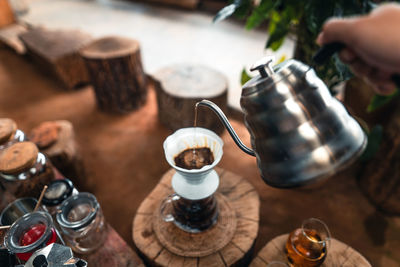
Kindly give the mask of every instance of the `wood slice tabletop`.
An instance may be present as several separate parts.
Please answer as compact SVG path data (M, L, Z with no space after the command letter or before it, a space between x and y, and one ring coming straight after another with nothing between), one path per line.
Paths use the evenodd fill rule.
M175 171L171 169L163 175L159 183L141 204L133 221L133 239L136 245L145 258L147 264L155 266L242 266L248 264L254 242L257 236L259 224L259 211L260 203L258 194L253 186L241 177L223 169L219 168L215 168L220 177L220 184L218 189L216 195L221 194L228 202L230 206L234 210L236 218L236 229L231 239L225 246L218 250L214 251L207 255L195 257L191 256L178 255L172 252L160 242L156 233L154 226L159 218L155 214L159 208L160 203L165 197L173 192L171 185L171 180ZM212 228L202 233L184 234L191 237L193 242L202 242L202 236L207 235L207 231L212 231ZM175 227L175 233L182 231L170 223L171 227ZM203 240L203 244L209 246ZM214 227L218 227L218 223Z
M371 267L371 264L360 254L355 250L342 242L337 240L333 238L328 248L328 252L325 260L321 266L324 267ZM276 237L269 242L264 246L253 260L250 265L250 267L259 267L266 266L272 261L278 261L287 262L287 258L285 252L284 253L285 244L289 235L285 234Z

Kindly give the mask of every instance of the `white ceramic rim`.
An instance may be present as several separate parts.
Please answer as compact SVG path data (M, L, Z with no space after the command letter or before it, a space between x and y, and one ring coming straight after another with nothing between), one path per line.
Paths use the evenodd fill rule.
M222 158L223 152L223 141L217 134L210 130L205 128L199 127L188 127L186 128L182 128L176 131L172 134L168 136L165 140L163 144L164 152L165 157L168 163L175 169L182 172L187 173L193 173L198 174L209 170L215 167L219 162ZM214 158L214 162L210 165L203 166L201 169L190 169L192 170L182 168L175 165L174 158L177 154L173 155L172 157L167 154L169 144L178 141L178 137L191 135L196 128L196 134L208 136L215 140L220 147L220 153L216 154L213 150ZM208 147L211 149L212 150L212 147ZM182 152L183 150L179 151Z

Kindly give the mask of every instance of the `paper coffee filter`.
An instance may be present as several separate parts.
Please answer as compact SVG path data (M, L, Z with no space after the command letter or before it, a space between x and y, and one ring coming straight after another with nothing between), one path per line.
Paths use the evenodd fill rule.
M214 156L214 160L213 164L207 166L215 166L219 162L222 157L223 151L223 141L218 135L211 131L207 129L199 127L191 127L189 128L183 128L178 130L167 138L164 142L164 149L166 158L169 164L177 168L175 165L174 159L178 154L187 149L193 148L208 147L212 152Z

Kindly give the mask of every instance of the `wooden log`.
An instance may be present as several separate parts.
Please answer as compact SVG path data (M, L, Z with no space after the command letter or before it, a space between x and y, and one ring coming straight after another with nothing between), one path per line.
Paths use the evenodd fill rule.
M358 183L362 191L375 206L380 210L388 214L395 215L400 215L400 134L400 107L397 106L394 113L391 117L389 123L385 126L381 145L376 155L362 167L358 179Z
M19 24L13 24L0 28L0 42L4 44L14 50L19 54L25 54L26 50L25 46L19 38L19 36L23 33L27 32L27 28L23 25Z
M338 266L349 267L371 267L371 264L360 254L355 250L349 246L333 238L330 243L330 247L328 247L328 252L326 258L321 267L334 267ZM285 251L285 246L287 239L289 235L285 234L274 238L263 247L257 255L251 262L250 267L263 267L267 266L269 262L276 261L287 262L287 257Z
M38 146L41 152L47 156L55 167L75 184L75 186L84 190L87 188L85 171L83 161L78 149L75 139L75 134L73 126L71 122L64 120L57 121L50 121L44 122L32 129L29 135L30 140Z
M220 177L220 185L216 194L220 204L225 200L234 212L236 220L236 226L232 237L227 239L227 243L219 248L209 242L219 242L210 236L225 233L229 238L229 233L233 228L229 220L218 229L220 221L212 228L202 233L192 234L184 232L171 223L160 222L158 214L160 202L168 195L172 193L171 180L175 170L170 170L164 174L159 183L140 205L133 222L133 240L145 259L147 264L151 266L246 266L249 262L255 240L257 235L259 223L259 210L260 204L258 195L254 187L241 177L219 168L215 168ZM159 231L169 232L172 236L168 237ZM202 244L203 246L197 250L192 249ZM159 239L169 238L168 243ZM220 242L224 243L224 238L219 238ZM230 216L221 215L226 219ZM216 250L207 250L212 247ZM186 240L186 247L183 241ZM173 245L173 241L178 242ZM163 225L164 229L159 225Z
M227 79L220 73L208 67L196 65L185 64L181 64L164 68L156 72L152 77L155 82L155 88L157 93L158 113L159 118L162 124L172 131L185 127L193 127L195 112L194 108L196 103L201 100L206 99L210 100L217 104L226 114L227 110L227 87L228 89ZM207 128L219 134L223 132L224 128L216 115L210 110L200 106L198 110L197 126Z
M86 68L83 61L78 52L81 48L89 43L92 39L89 35L77 30L51 30L43 28L34 28L20 35L20 38L26 47L28 55L32 57L36 64L37 64L47 73L53 74L54 77L59 80L66 89L72 89L88 83L89 79Z
M0 2L0 28L11 24L15 22L15 18L13 12L9 3L8 0L3 0L1 1Z
M199 4L199 0L139 0L147 3L149 2L166 5L180 7L180 8L189 9L195 9L197 8Z
M84 59L89 72L94 89L98 106L101 110L120 113L123 113L138 109L145 103L147 96L147 80L142 66L139 43L135 40L119 37L107 37L98 40L81 50L81 54Z

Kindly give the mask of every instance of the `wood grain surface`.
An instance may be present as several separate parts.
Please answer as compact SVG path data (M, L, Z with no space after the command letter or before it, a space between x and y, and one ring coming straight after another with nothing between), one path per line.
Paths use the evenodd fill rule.
M79 49L90 43L92 39L90 35L78 30L52 30L40 27L35 27L19 35L27 51L27 53L46 74L52 74L55 78L59 80L66 89L73 89L83 84L87 84L89 80L86 68L82 59L78 53Z
M259 197L253 186L244 179L228 171L219 168L215 168L220 177L220 185L217 192L222 195L228 200L229 204L235 212L237 221L236 230L232 238L228 244L221 249L215 251L211 254L199 257L180 256L168 250L158 239L153 227L153 222L158 217L153 215L155 211L159 206L160 201L168 194L172 193L171 182L172 177L175 171L170 169L162 178L160 182L142 203L137 212L133 222L133 239L140 252L146 257L148 265L159 266L242 266L248 262L250 253L258 233L259 215ZM191 236L197 242L204 242L202 238L202 232ZM206 241L203 245L207 245Z
M321 266L324 267L371 267L371 264L360 254L355 250L349 246L333 238L330 243L330 245L328 248L328 252L325 260ZM284 251L286 242L289 235L285 234L276 237L269 242L264 246L253 260L250 265L250 267L264 267L268 265L271 261L278 261L287 262L286 254Z
M139 42L135 40L119 37L105 37L95 41L80 51L89 72L91 82L93 85L98 106L101 110L116 113L124 113L138 109L144 104L147 98L147 78L144 72L141 58Z
M194 123L195 109L195 104L199 101L206 99L212 101L219 106L225 114L227 111L227 95L228 85L226 77L219 72L207 66L188 64L177 64L159 70L151 77L154 81L157 94L158 116L162 124L172 131L185 127L192 127ZM199 107L197 122L197 126L207 128L219 134L223 132L224 128L216 115L210 110L203 107Z

